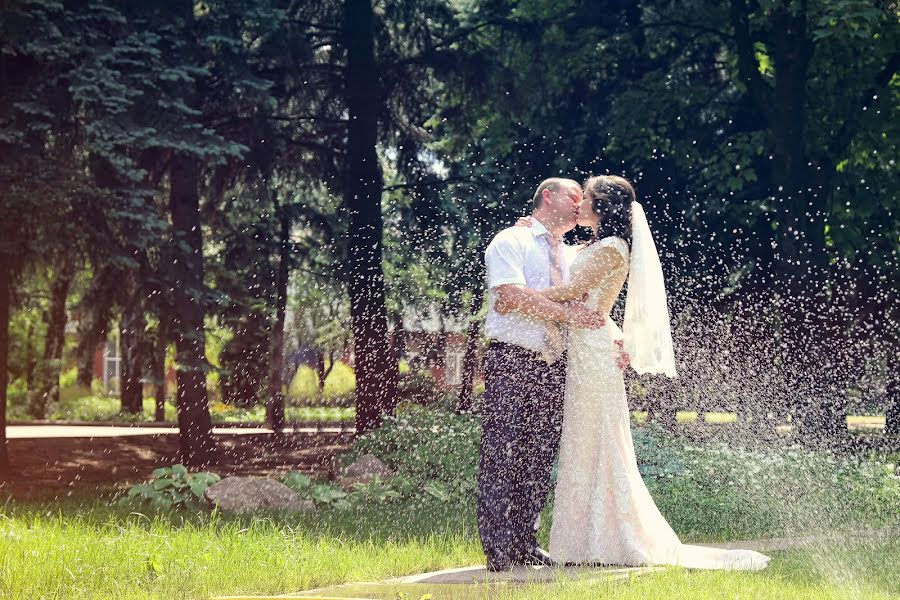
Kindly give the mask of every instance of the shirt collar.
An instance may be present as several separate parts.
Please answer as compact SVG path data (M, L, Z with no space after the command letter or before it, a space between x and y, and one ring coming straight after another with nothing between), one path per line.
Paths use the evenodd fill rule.
M549 233L549 230L539 221L536 218L532 217L532 225L529 229L536 238Z

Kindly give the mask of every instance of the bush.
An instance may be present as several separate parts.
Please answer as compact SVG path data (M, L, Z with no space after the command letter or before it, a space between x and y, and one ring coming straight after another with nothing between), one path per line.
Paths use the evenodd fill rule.
M203 497L205 491L208 487L221 479L218 474L207 472L191 473L182 465L178 464L169 467L160 468L153 471L153 478L149 483L134 485L118 501L119 505L138 504L149 505L152 509L175 510L198 509L206 506Z
M414 490L414 486L409 479L401 476L394 477L388 480L383 480L376 476L368 483L354 483L349 494L335 484L315 481L305 474L296 472L290 472L281 479L282 483L296 492L303 498L315 501L317 508L332 508L338 510L346 510L352 508L358 508L365 504L382 504L410 497Z
M660 509L675 529L689 538L734 538L825 530L844 527L900 525L900 480L892 463L805 450L795 447L764 451L752 451L720 444L693 446L652 426L631 428L639 470ZM367 452L375 455L412 483L419 497L427 495L444 501L471 505L474 501L480 449L480 418L412 405L402 405L396 417L387 419L380 428L356 440L345 457L346 465Z
M386 419L380 428L357 439L344 459L347 465L363 454L373 454L390 466L401 476L407 478L412 485L441 500L459 499L469 502L475 490L480 448L480 418L470 415L457 415L445 410L429 409L415 405L404 405L395 417Z
M440 388L429 372L422 370L401 373L398 383L398 401L433 407L451 411L455 403L455 396L447 391Z
M636 455L638 459L638 467L643 479L654 478L671 478L683 474L687 468L680 455L680 451L683 446L678 438L666 437L665 433L654 425L648 425L640 428L632 428L632 437Z
M73 367L60 373L59 381L60 389L70 388L75 386L77 381L78 371L77 367Z
M893 466L881 462L792 447L773 451L754 451L718 444L702 446L686 446L657 435L663 445L663 454L673 452L673 460L661 460L669 466L663 476L649 479L648 484L662 511L678 530L705 537L712 535L733 537L806 532L869 525L897 524L900 513L900 478L893 473Z

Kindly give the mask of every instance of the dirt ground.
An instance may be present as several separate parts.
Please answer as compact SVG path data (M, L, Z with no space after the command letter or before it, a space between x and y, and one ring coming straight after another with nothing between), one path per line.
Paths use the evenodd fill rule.
M0 502L9 497L16 500L40 500L83 495L91 492L116 490L149 479L154 469L178 462L178 436L174 434L96 438L50 438L12 439L7 443L15 480L0 485ZM223 475L267 475L297 470L317 477L327 475L336 456L346 450L352 439L352 433L319 433L286 434L280 443L270 434L217 435L220 449L218 462L205 469Z

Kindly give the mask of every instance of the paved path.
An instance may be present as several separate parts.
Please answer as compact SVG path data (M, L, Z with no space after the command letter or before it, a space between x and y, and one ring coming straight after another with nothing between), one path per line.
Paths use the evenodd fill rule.
M477 565L369 583L351 583L275 596L229 596L219 597L214 600L260 600L280 598L313 598L321 600L394 600L398 598L444 600L492 600L502 591L509 593L510 585L571 580L587 580L612 584L626 581L631 577L655 571L660 568L575 568L553 569L545 567L519 567L505 573L488 573L483 565Z
M179 430L175 427L117 426L92 425L14 425L7 427L7 437L11 439L56 438L83 438L172 435L177 434ZM261 427L214 427L213 434L222 435L272 434L272 430ZM284 432L298 434L333 433L352 433L353 427L344 428L329 426L320 428L311 427L285 428Z

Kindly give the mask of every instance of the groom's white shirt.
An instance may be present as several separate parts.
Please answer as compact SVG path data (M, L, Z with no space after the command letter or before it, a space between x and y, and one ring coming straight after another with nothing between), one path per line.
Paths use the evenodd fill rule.
M501 285L514 284L537 290L542 290L550 287L550 243L544 236L549 230L535 218L531 227L510 227L498 233L490 243L485 253L489 307L485 323L485 333L489 338L539 352L544 348L547 324L514 311L507 314L500 314L495 310L496 288ZM575 247L560 244L563 280L568 281L568 266L575 254Z

